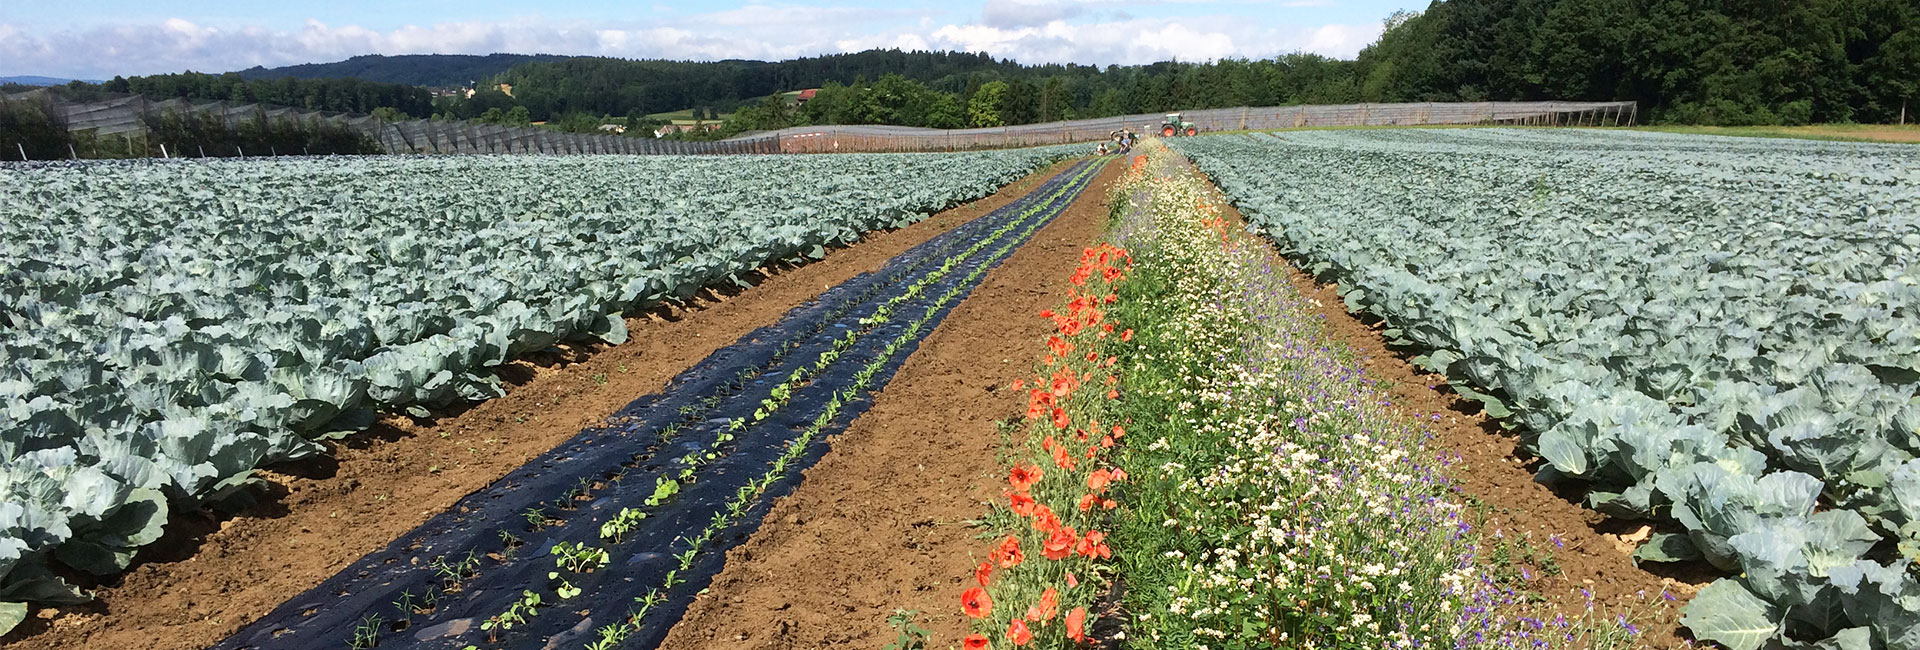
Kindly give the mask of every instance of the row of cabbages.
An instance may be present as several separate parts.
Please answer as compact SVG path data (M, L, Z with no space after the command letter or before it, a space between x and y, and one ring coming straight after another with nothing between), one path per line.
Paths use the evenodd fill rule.
M564 340L625 340L624 311L678 297L773 261L820 256L830 247L985 194L1067 153L1055 148L954 154L721 157L537 157L385 158L97 163L0 169L0 495L0 631L25 612L24 601L59 602L83 597L45 571L49 555L78 570L104 575L124 568L137 548L158 539L168 508L220 498L260 466L324 452L317 440L365 427L380 408L413 410L498 396L502 387L487 368Z
M1920 281L1920 148L1614 132L1480 129L1293 133L1277 136L1220 136L1175 142L1291 254L1324 279L1336 281L1349 306L1379 315L1396 343L1425 352L1415 361L1453 377L1456 388L1527 433L1547 465L1541 480L1583 482L1591 506L1616 517L1674 520L1686 533L1655 536L1636 556L1649 562L1703 558L1732 575L1699 594L1684 621L1698 635L1737 648L1824 640L1850 647L1920 648L1920 585L1911 569L1920 555L1920 430Z

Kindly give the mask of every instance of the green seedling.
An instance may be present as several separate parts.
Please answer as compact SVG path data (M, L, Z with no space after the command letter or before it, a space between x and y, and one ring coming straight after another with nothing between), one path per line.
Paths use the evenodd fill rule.
M479 557L471 550L466 557L457 561L448 561L445 556L437 557L428 566L442 582L442 591L446 593L455 593L461 590L463 582L477 575L479 563Z
M570 581L560 578L560 572L551 572L548 574L550 580L560 579L560 585L556 587L556 594L562 599L569 599L580 594L582 590L573 585Z
M623 540L624 535L630 532L640 524L648 515L644 512L630 507L623 509L617 514L601 525L600 538L617 543Z
M544 529L548 519L543 509L535 507L530 507L521 514L533 531L539 531Z
M555 545L552 552L557 566L575 573L587 573L602 565L610 563L610 554L603 549L574 542L562 542Z
M360 620L353 631L353 635L350 641L350 648L357 650L365 650L378 646L381 627L385 620L378 614L368 614Z
M542 600L540 595L530 590L523 590L522 598L512 603L506 611L489 618L481 624L481 629L488 632L489 642L497 642L497 633L502 630L510 630L517 625L524 625L529 617L537 616Z
M896 631L896 639L882 650L925 650L930 637L929 632L916 624L915 619L918 615L919 611L896 608L887 619L888 625Z
M656 481L656 491L645 500L645 504L650 507L657 506L674 496L679 491L680 485L678 481L660 476Z

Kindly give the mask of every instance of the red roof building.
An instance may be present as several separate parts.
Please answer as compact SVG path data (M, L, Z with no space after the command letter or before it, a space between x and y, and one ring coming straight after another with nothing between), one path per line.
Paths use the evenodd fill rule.
M814 98L819 90L817 89L805 89L800 92L797 98L797 103L802 105Z

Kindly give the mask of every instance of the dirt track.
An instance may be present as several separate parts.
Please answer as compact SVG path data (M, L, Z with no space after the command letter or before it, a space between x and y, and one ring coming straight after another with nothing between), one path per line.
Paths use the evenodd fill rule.
M393 417L338 447L333 458L261 472L269 481L260 501L232 517L180 516L170 522L168 539L143 551L137 566L119 578L98 586L100 600L85 605L42 609L2 642L8 649L197 650L213 643L415 527L463 496L490 483L642 395L660 390L669 378L754 329L775 322L792 307L860 273L876 270L893 256L944 231L1016 199L1066 167L1062 163L1017 182L993 196L942 213L904 229L870 235L866 240L801 267L773 270L754 288L726 296L704 291L698 305L685 309L658 309L644 317L629 319L630 343L576 347L502 367L500 374L512 384L508 396L422 422Z
M1024 399L1005 389L1045 354L1044 337L1053 325L1036 314L1063 301L1081 250L1101 237L1107 219L1106 190L1124 168L1118 161L1106 167L1076 203L1002 264L925 339L869 410L844 433L831 439L832 450L807 472L796 492L774 504L761 529L728 556L727 565L663 642L663 649L880 647L894 640L885 619L896 608L920 611L920 623L934 634L930 647L954 646L966 631L959 609L960 586L987 548L963 521L981 516L984 502L997 496L999 420L1018 416Z

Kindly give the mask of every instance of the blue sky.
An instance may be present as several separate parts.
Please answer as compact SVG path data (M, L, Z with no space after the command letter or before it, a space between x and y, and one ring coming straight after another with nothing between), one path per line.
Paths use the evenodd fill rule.
M703 60L726 58L778 59L880 47L981 51L1030 63L1136 64L1168 59L1259 58L1299 50L1349 58L1379 34L1381 20L1399 8L1424 9L1425 0L898 0L860 0L675 2L584 0L562 3L488 1L360 0L325 2L66 0L6 0L0 3L0 75L32 74L84 78L197 70L212 72L342 59L359 54L530 52Z

